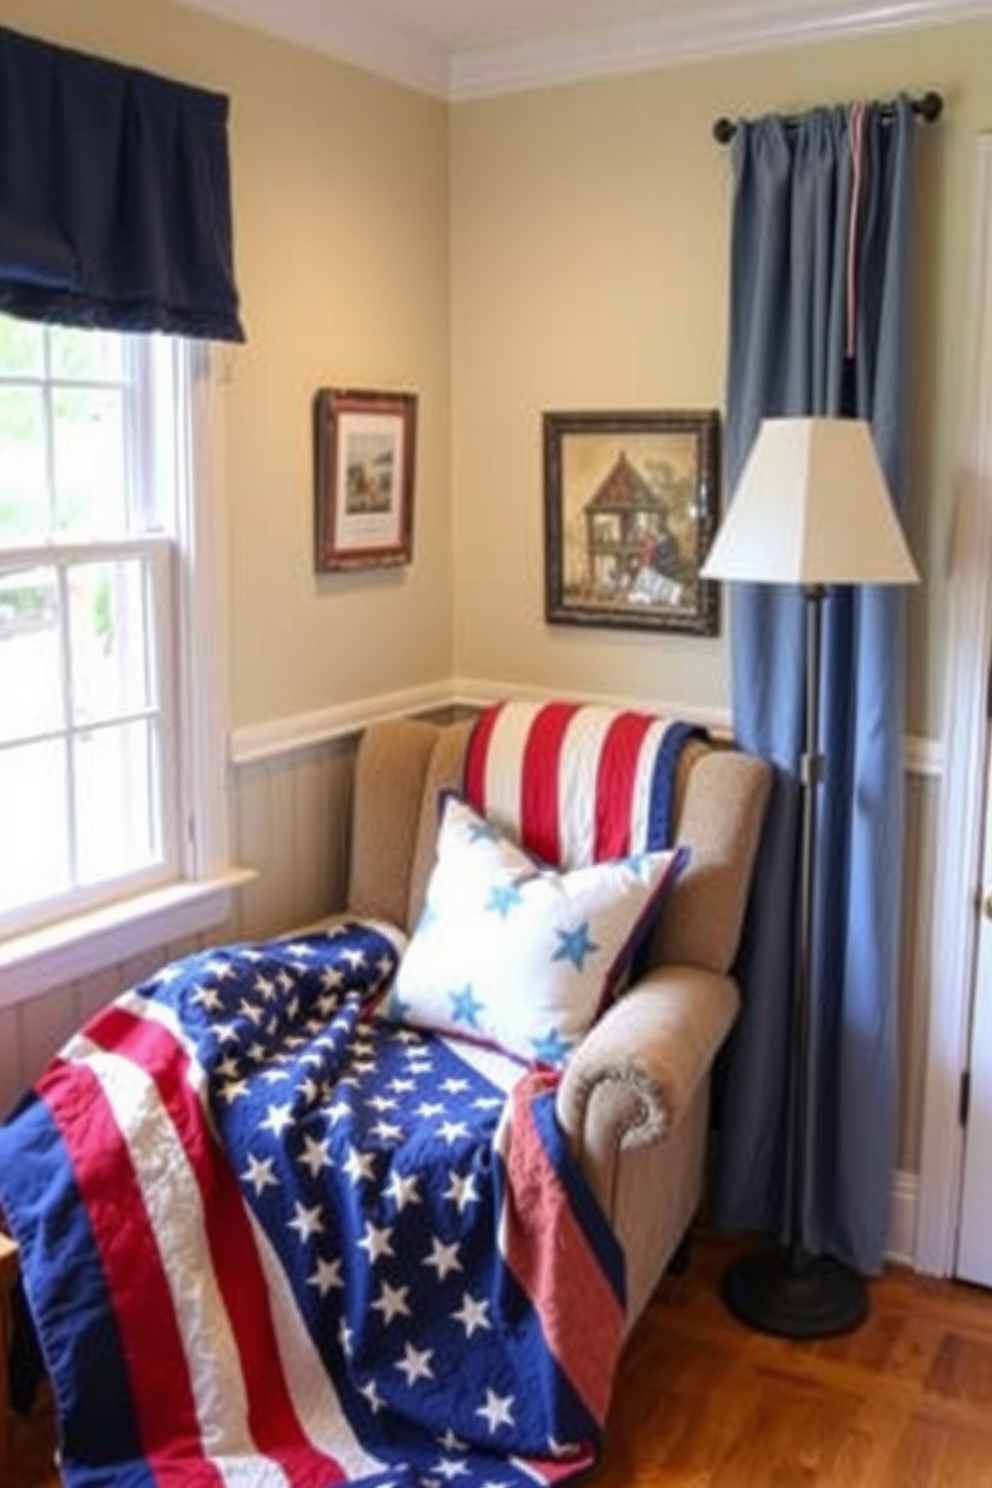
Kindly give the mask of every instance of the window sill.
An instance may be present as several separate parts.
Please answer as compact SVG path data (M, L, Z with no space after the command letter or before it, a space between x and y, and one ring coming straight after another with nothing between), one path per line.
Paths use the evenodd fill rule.
M0 942L0 1008L12 1006L136 956L154 947L192 936L219 925L230 917L232 892L255 877L253 871L235 868L204 882L175 885Z

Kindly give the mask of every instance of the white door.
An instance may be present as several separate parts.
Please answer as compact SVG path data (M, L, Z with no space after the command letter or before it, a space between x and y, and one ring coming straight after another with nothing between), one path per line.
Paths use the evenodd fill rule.
M961 1204L955 1273L962 1279L992 1288L992 770L987 771L983 880L986 886L978 938L970 1047Z
M976 136L971 284L967 295L968 344L964 362L964 421L955 468L955 494L947 617L945 747L940 794L941 853L936 865L926 1084L915 1258L920 1269L942 1277L953 1271L992 1287L992 920L976 914L978 900L992 891L992 837L981 804L988 774L989 662L992 651L992 507L992 133ZM966 1063L971 1069L971 1118L964 1130L960 1121L959 1074Z

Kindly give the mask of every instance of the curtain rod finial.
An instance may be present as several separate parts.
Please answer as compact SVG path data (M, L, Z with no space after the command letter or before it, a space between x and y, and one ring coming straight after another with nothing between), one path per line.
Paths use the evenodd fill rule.
M713 136L719 144L725 145L732 139L736 131L736 127L733 121L725 116L716 120L713 126Z
M919 102L919 111L922 117L928 122L935 122L940 118L943 108L943 100L942 95L934 91L928 91Z

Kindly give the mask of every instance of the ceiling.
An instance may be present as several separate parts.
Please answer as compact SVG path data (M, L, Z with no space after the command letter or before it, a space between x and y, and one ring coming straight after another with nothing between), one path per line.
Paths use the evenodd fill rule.
M180 0L187 4L331 55L432 94L457 99L630 70L654 64L850 36L992 14L992 0Z

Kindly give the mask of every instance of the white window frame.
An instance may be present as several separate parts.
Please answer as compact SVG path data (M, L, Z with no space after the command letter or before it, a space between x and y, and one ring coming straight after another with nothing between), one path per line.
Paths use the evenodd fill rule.
M153 534L111 540L18 547L10 559L0 551L0 573L33 568L53 572L60 596L59 613L63 632L62 665L65 691L67 658L71 648L67 591L70 574L91 565L139 562L145 571L148 597L159 618L148 639L154 651L154 696L132 715L136 718L151 718L157 722L160 786L159 859L85 887L78 884L45 899L0 912L0 941L26 933L28 927L79 915L102 904L124 899L175 880L185 872L181 844L181 766L179 760L179 700L176 665L176 605L169 600L175 590L176 544L171 537ZM73 748L64 752L68 781L67 800L75 803L78 788ZM47 733L50 738L71 736L81 727L71 721L71 701L66 702L66 721ZM117 713L112 719L89 727L117 726L123 719Z
M177 556L172 582L177 599L178 633L175 637L176 683L181 721L180 766L180 861L178 877L166 884L0 941L0 1008L21 1002L149 951L221 925L231 915L233 890L253 876L230 865L227 741L227 561L222 382L224 353L204 342L171 342L178 408L184 424L177 439Z

